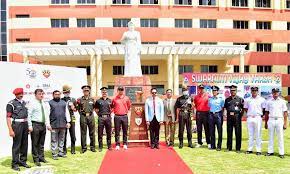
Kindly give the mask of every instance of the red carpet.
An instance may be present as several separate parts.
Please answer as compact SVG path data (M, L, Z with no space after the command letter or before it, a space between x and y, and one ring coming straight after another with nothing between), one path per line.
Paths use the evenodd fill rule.
M114 150L110 151L107 151L99 171L99 174L193 174L189 168L182 160L175 151L173 148L168 148L164 145L160 145L160 150L142 147L138 147L130 148L126 151L122 149L119 151Z

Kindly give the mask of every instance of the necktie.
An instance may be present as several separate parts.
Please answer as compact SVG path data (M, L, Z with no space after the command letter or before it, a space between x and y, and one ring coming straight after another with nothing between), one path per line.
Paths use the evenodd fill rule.
M42 118L42 122L45 122L45 117L44 108L42 102L40 101L41 106Z
M154 114L154 116L156 112L155 111L155 98L153 98L153 102Z

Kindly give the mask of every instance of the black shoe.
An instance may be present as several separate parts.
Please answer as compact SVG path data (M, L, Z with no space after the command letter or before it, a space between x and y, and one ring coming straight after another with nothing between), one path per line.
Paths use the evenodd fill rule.
M187 145L189 146L187 147L194 148L193 144L191 143Z
M14 171L20 171L20 169L18 165L15 165L11 167Z
M254 152L252 151L246 151L246 154L252 154Z
M158 149L160 149L158 144L157 146L156 144L155 148Z
M259 156L263 154L260 152L256 152L256 156L257 155Z
M64 155L58 154L58 157L66 158L68 156Z
M179 149L182 149L183 147L183 143L180 143L179 145Z
M41 159L40 162L47 163L48 163L48 161L44 159Z
M220 151L221 151L221 148L218 148L215 150Z
M232 149L226 149L225 152L229 152L233 150Z
M152 145L149 147L152 149L154 149L154 146Z
M40 167L41 165L41 163L39 162L34 162L35 165Z
M264 156L273 156L275 154L273 153L268 153Z
M96 150L95 149L91 149L91 152L96 152Z
M24 167L27 168L31 168L31 166L30 166L26 163L19 163L19 165Z
M112 149L111 145L110 147L109 145L108 150L111 151Z
M280 155L278 156L282 159L284 159L284 155Z
M56 156L51 157L54 159L52 160L58 160L58 157Z
M88 149L82 149L82 153L85 153L87 150Z
M71 151L71 154L76 154L76 152L75 151Z
M102 148L98 148L100 149L97 151L102 152Z

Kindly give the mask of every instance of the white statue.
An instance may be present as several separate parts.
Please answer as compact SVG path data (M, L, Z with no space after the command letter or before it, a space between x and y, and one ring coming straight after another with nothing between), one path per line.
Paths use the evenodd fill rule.
M133 22L131 20L128 24L128 26L129 30L125 32L124 33L121 39L121 43L125 45L125 69L124 76L129 77L143 76L142 75L141 64L140 60L141 48L142 50L141 38L140 33L137 31L135 31L135 26Z

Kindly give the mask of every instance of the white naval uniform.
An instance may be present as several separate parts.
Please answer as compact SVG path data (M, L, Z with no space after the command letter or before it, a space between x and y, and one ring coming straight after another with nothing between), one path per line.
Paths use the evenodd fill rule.
M279 155L284 155L284 137L283 133L284 117L284 112L287 111L287 108L285 100L281 99L279 96L276 100L273 98L269 99L267 102L265 110L268 111L269 111L268 130L269 134L269 138L268 153L274 153L274 134L276 131L276 133L278 137L279 151Z
M247 123L249 138L248 147L248 151L253 151L254 143L254 139L256 138L256 150L257 152L261 152L262 140L262 120L263 110L265 107L265 100L264 98L260 96L256 96L255 98L251 97L249 99L245 100L244 107L245 108L247 109Z

